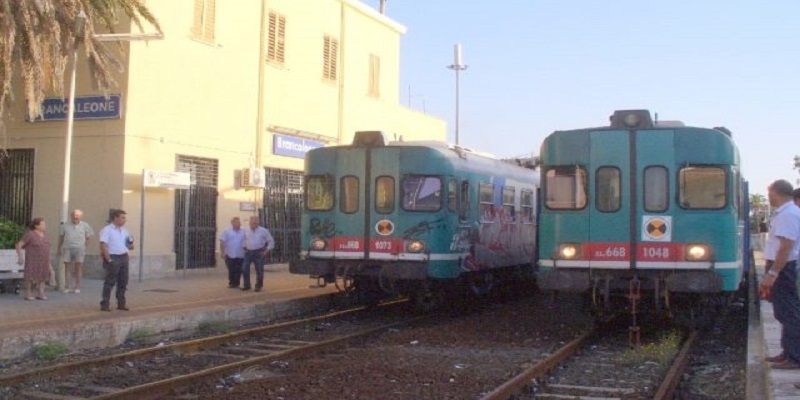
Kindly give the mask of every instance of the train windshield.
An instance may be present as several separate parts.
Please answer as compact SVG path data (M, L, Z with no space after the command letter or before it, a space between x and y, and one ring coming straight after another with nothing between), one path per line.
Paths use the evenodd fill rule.
M687 209L719 209L724 208L727 202L727 196L726 174L724 168L713 166L689 166L682 168L679 172L679 180L680 184L679 197L680 207Z
M333 208L334 200L334 180L331 176L325 175L317 175L315 176L308 176L306 179L306 193L305 197L307 210L314 211L326 211Z
M582 166L574 165L576 166L553 167L548 169L546 173L545 190L545 205L551 209L573 210L582 209L586 206L587 197L586 190L586 184L587 176L586 171Z
M442 182L440 177L412 175L404 178L402 185L402 189L403 209L409 211L437 211L441 209L442 205Z

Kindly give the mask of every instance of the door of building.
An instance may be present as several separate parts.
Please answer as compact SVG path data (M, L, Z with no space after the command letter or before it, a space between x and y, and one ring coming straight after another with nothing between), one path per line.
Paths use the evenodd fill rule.
M263 200L263 211L261 215L261 224L269 229L275 240L275 248L267 262L271 263L285 263L297 258L301 249L300 239L301 215L301 209L303 201L303 172L276 168L265 168L266 174L266 185Z
M188 227L187 233L184 228L186 190L175 190L175 223L174 246L176 254L176 269L182 269L185 242L184 237L188 234L188 268L210 268L215 267L216 234L218 186L218 160L182 155L178 155L176 171L190 173L191 179Z

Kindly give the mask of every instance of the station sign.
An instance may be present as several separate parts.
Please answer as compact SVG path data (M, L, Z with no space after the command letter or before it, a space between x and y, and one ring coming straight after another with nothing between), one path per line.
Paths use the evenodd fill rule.
M190 173L165 171L149 170L145 169L143 172L143 183L145 187L169 188L178 189L189 189L191 185L191 177Z
M75 99L75 107L74 120L80 120L105 119L117 119L121 117L121 94L112 94L107 97L102 95L90 96L77 96ZM69 112L69 104L68 99L63 99L59 97L49 97L44 99L41 106L42 114L34 121L51 121L66 120Z
M300 158L304 158L307 152L313 149L326 146L324 142L289 136L276 134L273 137L273 154L290 157Z

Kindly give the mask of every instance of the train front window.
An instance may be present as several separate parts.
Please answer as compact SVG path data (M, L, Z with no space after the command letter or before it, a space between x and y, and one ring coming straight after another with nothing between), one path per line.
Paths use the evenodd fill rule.
M375 192L375 208L376 212L386 214L394 212L395 202L395 181L393 177L389 176L381 176L376 179Z
M331 176L325 175L317 175L313 176L308 176L306 179L305 201L307 210L314 211L327 211L333 208L334 200L334 193L335 187L334 180Z
M545 206L550 209L567 210L576 210L585 208L587 200L586 187L586 180L587 176L586 171L583 167L577 165L573 166L553 167L548 169L546 173L545 190Z
M617 167L599 167L596 173L596 207L599 212L615 212L619 210L621 206L621 193L620 186L621 182L620 171Z
M359 179L355 176L346 176L341 178L340 187L340 194L339 198L340 202L340 211L344 213L355 213L359 208Z
M725 170L719 167L711 166L688 166L683 168L679 172L679 202L681 207L685 209L719 209L724 208L727 202L727 194L726 175Z
M440 178L432 176L426 176L412 175L404 178L402 185L403 209L409 211L437 211L441 209L442 205L442 182Z
M669 191L668 172L666 168L662 166L649 166L644 169L643 183L644 209L648 212L665 212L668 208Z

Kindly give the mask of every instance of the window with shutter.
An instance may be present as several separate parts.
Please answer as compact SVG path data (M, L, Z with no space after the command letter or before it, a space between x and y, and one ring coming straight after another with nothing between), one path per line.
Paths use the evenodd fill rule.
M267 56L267 61L282 65L285 61L285 40L286 20L285 16L274 11L270 11L268 21Z
M337 81L338 53L338 40L330 35L325 35L323 39L323 80L334 81Z
M195 0L194 5L194 18L191 33L193 38L204 42L213 43L215 38L214 32L215 30L215 0Z

